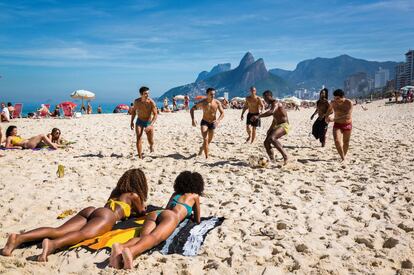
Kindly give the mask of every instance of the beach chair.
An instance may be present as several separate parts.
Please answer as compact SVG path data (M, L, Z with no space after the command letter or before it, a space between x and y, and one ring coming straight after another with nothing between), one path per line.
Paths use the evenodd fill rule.
M67 105L61 104L60 107L63 112L64 116L65 117L72 118L73 116L72 110L69 105Z
M19 103L16 103L14 107L13 118L21 118L22 116L22 114L23 104Z

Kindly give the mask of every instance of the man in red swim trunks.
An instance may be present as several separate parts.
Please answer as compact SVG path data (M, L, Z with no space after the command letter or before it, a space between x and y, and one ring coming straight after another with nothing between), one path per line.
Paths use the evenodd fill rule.
M330 106L325 116L325 120L327 123L334 122L333 131L333 135L335 143L336 148L342 160L345 161L345 158L348 151L350 138L352 129L352 114L353 104L351 100L345 98L344 93L341 89L336 89L333 94L335 99L331 101ZM334 117L328 116L334 113Z

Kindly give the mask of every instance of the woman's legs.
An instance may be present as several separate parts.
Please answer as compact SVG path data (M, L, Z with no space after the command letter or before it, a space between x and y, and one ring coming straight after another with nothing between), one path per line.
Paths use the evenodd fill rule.
M113 212L108 209L101 208L94 211L91 215L86 224L78 231L69 232L61 237L52 240L48 239L43 239L42 246L43 250L41 254L38 258L38 261L47 261L47 257L51 254L57 249L78 243L83 240L95 237L111 230L116 220L115 220Z
M29 149L33 149L37 147L39 143L43 141L43 142L49 146L54 149L55 149L59 148L54 144L51 141L46 135L42 134L39 135L31 138L27 141L27 142L25 147Z
M28 242L49 238L53 239L58 238L70 232L80 230L87 222L88 218L95 209L95 207L89 207L82 210L76 215L70 219L65 223L57 228L47 227L43 227L39 228L20 234L12 234L8 237L8 241L3 249L1 254L4 256L10 256L13 250L23 243Z
M132 247L127 247L122 250L122 256L124 264L124 268L128 269L132 268L133 264L133 260L136 256L141 254L146 251L154 247L163 241L164 241L173 233L177 226L179 222L177 215L173 211L169 210L164 210L160 215L160 223L156 227L150 234L140 237L139 241Z
M109 266L112 267L117 268L117 269L121 268L122 255L122 251L124 248L131 247L135 245L139 242L140 238L141 237L150 234L156 227L156 222L157 216L158 216L156 212L151 212L153 213L148 214L145 221L140 233L140 237L133 238L129 240L125 243L123 244L117 243L113 244L109 261Z

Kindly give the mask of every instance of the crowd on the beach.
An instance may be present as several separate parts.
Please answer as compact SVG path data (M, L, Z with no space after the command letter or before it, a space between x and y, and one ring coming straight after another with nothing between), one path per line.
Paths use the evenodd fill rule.
M145 215L145 221L139 237L132 238L124 244L117 243L113 244L109 263L111 267L128 269L132 268L134 258L154 247L167 239L182 221L189 218L198 224L201 218L199 197L203 194L204 184L203 178L199 173L186 171L180 173L175 180L172 194L165 209L146 213L146 205L148 186L144 172L139 169L130 169L123 174L103 207L86 207L58 228L42 227L19 234L15 233L9 235L6 245L0 253L4 256L10 256L14 249L27 242L42 241L42 253L37 257L37 261L47 261L48 256L56 251L110 231L117 222L136 216ZM247 111L246 128L247 136L246 143L254 143L257 134L256 129L261 126L261 118L272 117L272 123L268 130L263 145L271 162L276 162L273 147L280 153L283 159L283 165L287 165L290 160L288 153L280 142L281 137L288 135L292 127L289 121L286 106L274 98L271 90L263 91L263 98L258 96L255 87L250 87L250 94L244 101L240 118L242 122ZM333 122L333 135L336 148L342 161L346 160L352 128L352 102L345 98L344 92L339 89L333 92L334 100L328 102L328 89L324 88L320 92L320 98L316 104L316 109L310 119L318 115L312 130L313 135L320 140L322 147L325 146L325 140L328 124ZM136 146L139 158L143 158L142 137L145 131L151 152L155 151L154 142L154 128L159 112L154 101L149 97L150 89L142 86L139 90L140 97L136 99L130 108L130 126L136 135ZM209 145L212 141L216 130L220 125L225 115L222 101L215 99L215 88L207 88L205 98L195 103L190 110L192 126L196 127L195 110L202 110L202 118L199 124L203 141L197 154L209 158ZM60 130L55 128L47 135L42 134L26 139L21 137L16 126L9 126L6 131L5 149L33 149L45 146L56 149L65 145ZM184 105L184 109L189 109L189 100ZM168 108L168 100L164 100L164 107ZM229 108L233 103L227 102ZM0 141L2 136L0 130Z

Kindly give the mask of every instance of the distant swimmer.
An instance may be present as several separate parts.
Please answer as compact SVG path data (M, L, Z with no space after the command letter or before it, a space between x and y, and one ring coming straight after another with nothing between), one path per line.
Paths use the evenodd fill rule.
M194 118L194 110L202 108L203 112L203 117L200 124L201 128L201 133L203 138L203 142L202 146L199 151L200 156L204 150L206 159L208 156L208 146L211 142L214 135L214 131L218 126L221 121L224 117L224 110L219 100L214 98L215 94L215 88L208 88L206 91L207 97L192 107L190 113L192 120L192 124L195 128L196 122ZM220 115L218 119L216 117L217 111L219 111Z
M352 116L353 104L351 100L345 98L344 92L340 89L336 89L333 94L335 99L331 101L330 106L325 116L325 120L327 123L334 122L333 129L333 135L335 143L336 148L343 162L347 154L349 148L349 144L352 130ZM334 112L334 117L328 116Z
M260 118L257 119L253 121L252 118L253 116L257 116L264 108L263 102L262 102L261 98L257 96L256 88L252 86L250 89L250 96L246 97L246 101L242 111L241 118L241 120L243 120L245 111L248 110L248 112L246 122L246 129L248 136L247 140L246 138L246 143L250 141L252 143L254 142L256 135L256 127L260 127L261 123L260 122Z
M262 117L268 117L273 115L273 120L271 125L267 133L266 138L264 142L264 146L269 157L271 161L275 160L272 148L272 145L280 152L283 157L284 161L284 165L286 165L288 161L288 156L279 140L283 136L288 134L291 128L288 119L287 113L285 109L282 104L272 97L272 93L270 90L266 90L263 94L263 98L270 108L268 110L258 115L252 117L253 122L254 121Z
M143 159L142 150L142 135L145 130L150 147L150 151L154 153L154 125L158 116L156 104L149 96L150 91L148 87L142 87L138 90L141 96L142 97L135 99L132 112L130 126L133 131L135 125L136 139L136 145L138 153L139 158ZM134 120L137 115L136 121L134 125Z
M325 120L325 116L329 108L328 93L328 88L324 88L320 91L320 95L319 99L316 104L316 109L314 113L312 114L311 119L312 120L317 113L318 117L314 123L312 129L312 133L314 137L320 141L322 147L324 147L326 142L326 134L328 126L328 124Z

